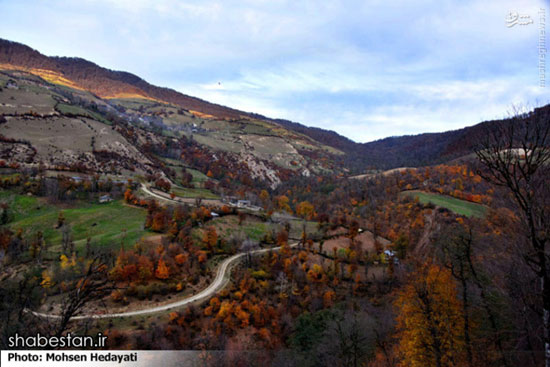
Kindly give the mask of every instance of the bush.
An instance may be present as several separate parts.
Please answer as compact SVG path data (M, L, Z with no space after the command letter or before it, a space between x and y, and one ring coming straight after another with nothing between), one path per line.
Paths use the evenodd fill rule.
M265 271L263 270L257 270L259 271L255 271L251 274L253 278L260 279L264 279L269 278L269 274Z

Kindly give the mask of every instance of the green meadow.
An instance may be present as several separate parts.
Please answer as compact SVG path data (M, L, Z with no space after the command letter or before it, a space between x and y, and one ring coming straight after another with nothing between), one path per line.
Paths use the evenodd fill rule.
M91 238L92 247L119 248L122 240L126 248L130 247L140 238L150 233L143 229L147 210L126 205L120 200L102 204L96 203L78 202L78 205L72 206L51 204L40 198L25 196L3 191L0 195L0 201L9 204L10 219L8 226L15 231L21 228L25 237L32 236L41 231L50 251L56 251L60 249L62 235L60 230L56 228L59 214L61 211L71 228L71 235L77 250L82 251L85 247L87 237Z
M420 191L406 191L401 194L404 195L419 199L420 202L424 204L430 203L436 206L442 207L451 210L457 214L469 217L484 217L488 208L480 204L474 203L468 201L462 200L448 196L432 193L428 193Z

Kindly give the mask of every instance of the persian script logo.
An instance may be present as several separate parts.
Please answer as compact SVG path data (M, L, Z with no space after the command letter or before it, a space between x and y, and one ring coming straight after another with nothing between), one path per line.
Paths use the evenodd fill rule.
M524 25L534 24L533 20L530 15L519 14L519 13L514 11L510 11L506 17L505 19L507 27L510 28L516 26L514 25L526 26Z

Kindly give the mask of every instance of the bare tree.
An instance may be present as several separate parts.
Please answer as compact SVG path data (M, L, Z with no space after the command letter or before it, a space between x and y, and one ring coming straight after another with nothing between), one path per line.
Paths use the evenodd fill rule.
M545 355L545 366L550 367L550 292L548 246L550 239L550 172L549 168L550 160L550 109L541 108L527 114L516 114L512 118L492 127L487 133L485 140L475 153L485 169L480 170L480 175L490 182L506 189L512 196L520 220L524 229L525 246L520 248L522 256L538 279L540 284L540 300L542 304L542 315L543 339Z
M351 311L347 311L333 319L327 324L323 339L317 347L317 352L323 365L354 367L365 365L368 360L373 357L376 344L376 327L374 319L369 315L363 312Z
M71 228L69 224L65 223L61 226L62 240L62 250L63 254L69 255L73 253L74 251L74 244L72 240L71 232Z
M464 333L464 341L468 366L474 366L474 346L479 347L479 342L472 333L472 326L476 323L471 321L472 309L477 308L480 303L495 338L495 343L499 353L499 366L510 366L505 357L505 353L500 334L501 328L497 312L492 304L491 299L495 298L493 292L489 289L490 284L485 284L488 277L484 277L475 262L476 256L481 256L476 249L476 242L472 228L466 229L460 225L451 225L441 232L437 241L439 255L445 267L450 270L451 274L460 286ZM492 266L485 262L483 266Z
M259 242L248 238L244 240L241 246L241 251L245 253L246 253L246 266L249 267L251 266L251 251L259 247Z
M42 320L38 320L30 313L24 311L27 309L34 309L39 306L44 295L44 288L40 286L42 268L39 265L28 270L16 278L13 277L4 279L0 288L0 348L5 349L10 348L8 342L10 336L17 334L24 336L34 334L48 325Z
M72 317L82 310L87 303L94 300L98 300L109 294L115 289L113 284L109 279L107 275L107 267L98 255L91 262L84 271L83 275L73 281L74 285L65 298L61 306L62 312L60 316L58 324L56 326L56 336L61 336L66 329Z
M91 238L89 235L86 240L86 246L85 248L86 252L85 257L87 258L91 257L92 253L91 242Z
M277 282L276 288L279 292L279 294L286 294L289 288L289 284L288 279L285 273L281 271L278 275L276 279L276 284Z

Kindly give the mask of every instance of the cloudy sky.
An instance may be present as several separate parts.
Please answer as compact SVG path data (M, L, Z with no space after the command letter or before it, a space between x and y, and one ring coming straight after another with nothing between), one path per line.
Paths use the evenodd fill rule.
M184 93L239 109L334 130L356 141L364 142L388 136L454 129L506 115L513 105L536 106L550 102L550 81L545 88L540 87L539 57L540 9L544 7L548 24L550 6L543 0L391 0L352 0L348 1L316 0L181 1L159 0L102 0L56 1L0 0L0 37L24 43L47 55L78 56L112 69L132 72L154 84L173 88ZM533 24L506 26L510 11L530 17L519 19Z

